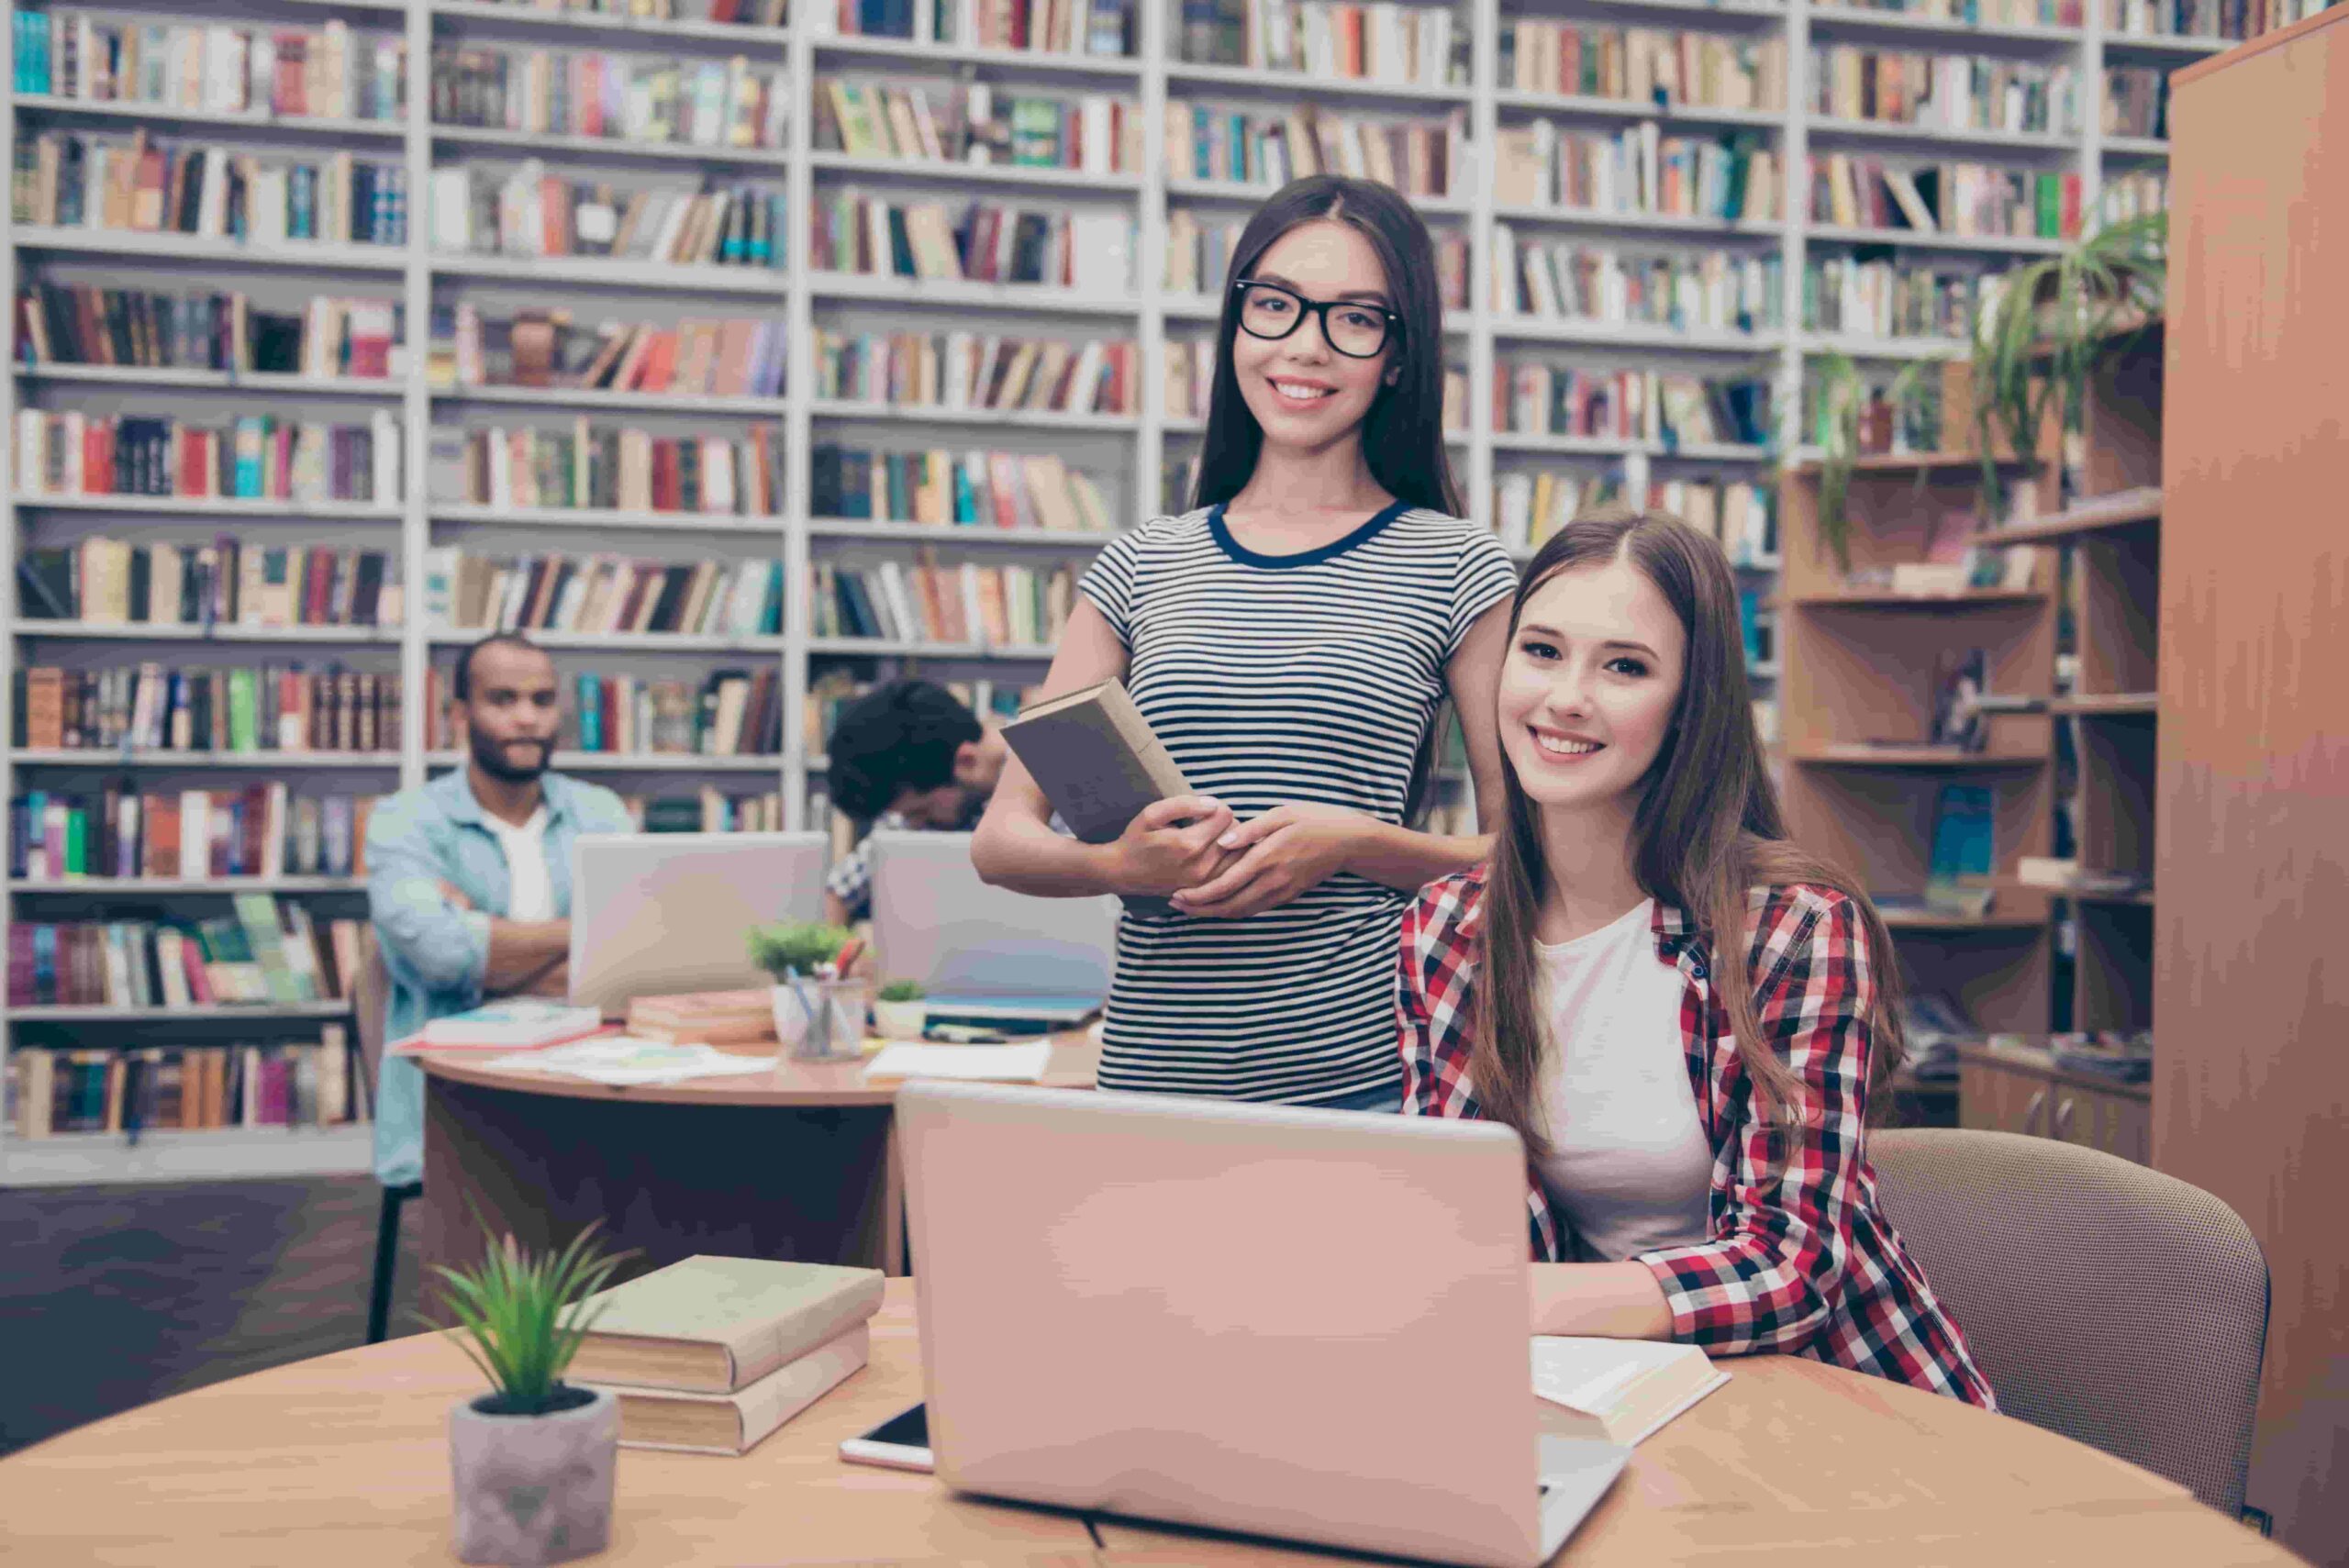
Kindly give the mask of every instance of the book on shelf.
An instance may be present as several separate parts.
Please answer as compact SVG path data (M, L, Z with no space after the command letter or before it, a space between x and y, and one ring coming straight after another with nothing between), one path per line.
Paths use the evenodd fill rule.
M290 241L323 241L397 248L406 244L406 171L396 161L373 162L344 150L320 155L313 161L235 152L218 146L160 144L142 127L128 139L67 131L46 131L17 143L11 210L16 223L104 230L177 234L265 246Z
M1979 647L1943 650L1936 658L1927 737L1928 745L1954 747L1970 753L1986 749L1989 728L1977 701L1988 686L1987 650Z
M811 458L810 505L813 516L823 518L1106 534L1111 528L1108 500L1097 478L1055 455L980 450L875 450L825 443L816 446Z
M1248 219L1176 206L1165 215L1166 258L1163 286L1169 295L1197 294L1219 309L1239 239ZM1448 310L1465 310L1468 306L1468 235L1455 227L1438 227L1430 232L1434 248L1439 303Z
M429 1019L418 1034L391 1047L400 1051L447 1050L527 1050L547 1046L600 1032L605 1028L600 1009L593 1006L572 1006L543 998L508 996L461 1013Z
M1776 613L1762 591L1753 587L1741 587L1739 594L1739 616L1742 645L1748 666L1767 665L1777 658Z
M609 17L634 23L688 21L768 28L781 27L787 18L787 0L481 0L484 3L574 17Z
M818 757L829 751L829 738L841 712L851 703L874 689L877 683L838 667L812 676L805 698L802 733L808 754ZM1002 724L1017 717L1022 707L1039 698L1041 686L981 679L974 681L947 681L939 683L985 724Z
M1497 535L1505 546L1518 551L1536 549L1574 518L1586 512L1623 499L1624 479L1619 466L1593 475L1562 469L1516 470L1502 473L1495 481L1493 507Z
M1004 738L1072 833L1085 843L1115 840L1137 814L1156 802L1190 794L1187 781L1119 681L1113 679L1030 705L1003 728ZM1127 895L1123 901L1129 913L1161 913L1172 908L1167 899Z
M1401 118L1334 111L1306 102L1279 113L1221 107L1171 99L1165 108L1165 146L1169 170L1199 181L1254 185L1270 192L1297 178L1327 173L1375 180L1414 198L1442 197L1464 192L1468 136L1465 110L1454 110L1441 118Z
M1812 110L1829 118L1858 122L1901 124L1926 129L2071 135L2079 128L2080 77L2073 65L1844 44L1813 44L1811 50Z
M885 38L977 49L1113 58L1130 57L1136 48L1137 26L1134 0L837 0L837 4L808 6L806 23L817 36Z
M17 343L19 361L31 365L63 364L272 373L394 381L406 373L398 300L315 295L297 311L262 309L246 294L183 294L44 281L17 294Z
M2077 172L2021 170L1956 161L1899 165L1871 156L1838 152L1810 157L1811 217L1837 227L1974 238L2071 239L2079 229L2082 183Z
M1137 230L1131 213L1107 209L1030 208L981 200L953 205L932 201L889 202L845 189L819 195L810 210L810 267L823 272L1065 287L1097 296L1124 295L1130 292Z
M573 684L573 704L564 713L559 747L595 755L762 756L780 754L783 703L778 671L764 667L753 673L737 669L714 670L698 682L580 673ZM427 711L432 716L427 746L437 751L462 749L466 741L451 717L442 673L436 667L427 672Z
M234 1045L72 1049L19 1044L7 1054L13 1137L30 1140L79 1132L128 1134L267 1127L329 1127L368 1120L366 1073L343 1025L326 1024L317 1041Z
M393 627L402 618L403 595L384 551L249 545L224 536L212 545L137 544L94 536L72 546L33 546L23 550L17 562L18 614L23 620L83 620L101 625L230 626L262 628L304 626Z
M1208 0L1208 4L1182 6L1179 39L1183 59L1188 62L1306 72L1317 78L1429 87L1465 83L1467 33L1450 5L1404 5L1377 0L1364 5L1330 0Z
M2167 176L2165 169L2136 169L2108 172L2102 184L2101 206L2102 218L2109 226L2168 209Z
M359 32L339 18L315 28L239 26L229 22L119 21L100 11L15 11L15 92L73 99L277 119L319 117L385 122L399 118L405 100L405 38L395 26Z
M12 923L8 930L10 1006L68 1006L188 1008L217 1004L289 1004L347 1000L351 971L336 954L355 955L361 922L317 923L299 902L240 892L232 895L235 914L165 923L148 920Z
M1940 339L1961 350L1970 342L1974 325L1987 300L1984 269L1979 262L1953 263L1910 258L1870 259L1831 254L1807 257L1803 275L1802 317L1806 329L1861 338Z
M1143 165L1143 137L1139 107L1131 99L1100 92L1070 96L1001 90L990 83L974 80L930 84L819 75L811 98L814 148L857 156L966 165L1056 169L1097 173L1139 172Z
M2315 15L2327 7L2318 0L2108 0L2109 27L2112 32L2132 38L2174 38L2241 42Z
M809 613L813 636L1030 648L1057 642L1074 598L1077 573L1071 567L940 565L926 546L917 565L887 561L868 568L818 562L811 571Z
M1936 797L1925 895L1926 906L1934 912L1979 918L1987 914L1994 901L1995 890L1985 884L1996 870L1996 800L1992 787L1979 784L1944 784Z
M37 496L108 495L395 505L401 495L401 429L390 410L379 408L367 424L326 424L250 414L222 425L206 425L167 417L95 414L28 408L18 410L16 443L17 494Z
M2156 67L2109 66L2105 70L2105 89L2102 99L2102 129L2107 136L2167 139L2169 95L2167 71Z
M751 795L728 795L707 784L691 795L622 795L621 798L638 832L780 832L786 829L784 798L779 790Z
M779 560L667 563L610 555L582 557L561 553L492 558L449 546L428 550L425 613L429 625L460 631L541 630L602 635L676 634L748 639L780 635L782 623L783 568Z
M608 139L641 146L674 145L708 149L781 149L787 139L791 98L782 68L759 69L743 54L723 61L559 49L441 44L431 51L431 118L435 126Z
M1774 113L1786 109L1787 53L1784 38L1719 34L1683 28L1604 27L1521 17L1502 22L1499 30L1499 81L1517 92L1603 98L1658 106L1679 105Z
M787 266L788 196L780 189L743 183L729 189L691 189L685 181L626 191L607 183L550 175L541 161L532 157L507 172L465 165L436 166L429 176L432 242L439 253L531 259L569 258L774 270Z
M18 665L13 670L12 745L39 751L151 751L209 755L396 751L399 748L398 674L355 671L337 665L267 664L257 667L167 667L159 661L106 669Z
M1668 448L1730 443L1762 445L1771 437L1770 383L1762 377L1720 378L1669 374L1645 370L1588 371L1541 361L1500 359L1494 366L1494 406L1507 432L1661 442Z
M1649 506L1671 513L1719 542L1733 565L1757 565L1774 560L1778 552L1776 485L1751 481L1706 478L1650 481Z
M1502 314L1608 326L1645 326L1677 331L1764 331L1782 324L1782 261L1776 255L1723 251L1664 254L1628 253L1613 244L1520 239L1508 225L1497 225L1494 233L1493 304Z
M1139 350L1134 340L1028 339L972 332L846 333L818 327L813 329L814 395L822 399L880 404L907 409L1028 411L1132 416L1139 411Z
M788 358L785 323L780 317L685 317L672 324L607 319L589 322L561 307L520 309L507 317L487 316L472 301L434 309L427 381L437 389L487 386L673 395L780 398Z
M581 1381L719 1394L735 1393L866 1323L882 1306L884 1280L879 1270L795 1262L696 1255L600 1292L584 1305L590 1327L580 1340L569 1374Z
M1868 12L1981 27L2007 27L2081 28L2086 20L2083 0L1820 0L1826 8Z
M1633 1447L1730 1379L1698 1346L1627 1340L1535 1335L1531 1340L1533 1391L1544 1404L1542 1430L1567 1433L1576 1429L1560 1420L1560 1412L1580 1417L1606 1441Z
M475 506L522 508L620 510L717 517L780 517L782 508L785 433L780 425L753 425L743 435L662 436L642 428L597 425L580 414L566 425L434 427L429 434L428 487L434 498Z
M1580 213L1709 219L1725 222L1772 220L1782 215L1780 155L1758 132L1666 136L1653 120L1613 132L1573 130L1542 119L1496 130L1494 198L1499 206L1563 209Z
M359 877L364 874L364 836L374 796L293 795L282 781L231 790L148 790L124 779L92 791L28 790L10 801L9 875L46 884L92 877L130 880L208 880L295 876Z

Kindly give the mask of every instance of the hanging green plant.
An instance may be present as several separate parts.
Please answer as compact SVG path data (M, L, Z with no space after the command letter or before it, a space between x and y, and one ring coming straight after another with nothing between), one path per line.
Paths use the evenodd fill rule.
M1861 421L1872 395L1854 360L1839 351L1829 351L1815 361L1819 401L1814 432L1819 474L1819 533L1842 572L1850 571L1848 499L1850 484L1861 453ZM1921 398L1928 361L1907 364L1891 379L1883 395L1894 410L1896 420L1913 411Z

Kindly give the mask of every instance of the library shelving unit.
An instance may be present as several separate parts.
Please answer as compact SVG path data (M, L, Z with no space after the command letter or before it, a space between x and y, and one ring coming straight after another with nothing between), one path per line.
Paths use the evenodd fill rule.
M1176 290L1163 270L1171 224L1230 225L1263 191L1200 177L1168 139L1169 105L1461 123L1464 173L1427 216L1465 248L1464 286L1447 317L1445 356L1471 392L1453 449L1471 510L1488 517L1500 480L1538 471L1612 481L1635 498L1671 480L1767 481L1776 448L1508 435L1490 395L1497 363L1524 360L1587 371L1767 376L1783 429L1815 354L1832 349L1883 364L1952 350L1949 342L1814 327L1802 307L1811 261L1846 256L1991 269L2048 243L1839 230L1783 198L1769 220L1736 221L1498 206L1485 171L1497 132L1545 120L1571 129L1752 136L1776 153L1787 188L1807 198L1809 154L1858 149L1912 164L1946 158L2077 174L2084 212L2096 212L2109 176L2162 163L2160 145L2106 137L2100 98L2108 63L2179 64L2225 48L2227 39L2124 37L2094 0L2076 27L1997 28L1831 6L1633 0L1477 0L1452 8L1453 58L1419 84L1217 61L1171 0L1136 0L1124 17L1127 54L1066 54L845 34L831 7L796 7L783 27L715 22L707 0L675 0L674 21L506 0L250 0L234 25L399 39L407 72L402 115L387 121L158 107L18 91L0 126L0 159L50 129L284 157L341 154L396 166L404 177L405 241L248 243L175 233L17 222L0 229L0 294L42 281L187 293L244 291L278 307L316 295L395 302L404 334L386 378L18 363L0 384L12 457L19 409L180 416L209 423L252 412L337 423L390 415L402 445L398 499L377 506L38 495L12 476L5 557L92 538L194 543L217 535L385 550L406 597L403 623L383 628L122 626L8 616L5 675L35 662L91 669L161 659L181 669L293 661L399 676L404 699L395 751L331 758L108 755L104 766L166 789L282 773L297 792L366 793L417 784L457 760L429 737L425 672L466 636L426 620L428 563L439 550L781 562L785 578L782 635L748 639L547 636L562 672L696 681L719 669L774 672L784 698L781 752L754 759L565 753L561 760L625 791L780 795L789 824L813 823L822 752L802 720L811 685L835 670L863 679L906 670L1018 685L1041 678L1045 647L815 639L805 608L812 567L907 560L926 545L944 562L1080 563L1106 535L935 527L811 515L811 473L819 450L981 449L1057 458L1097 480L1113 524L1152 513L1199 444L1197 411L1169 404L1169 349L1211 332L1221 260ZM780 146L690 145L439 124L429 77L439 50L582 52L781 73L788 107ZM534 161L550 176L638 190L753 190L783 198L779 265L711 267L456 249L437 242L436 169L505 175ZM435 326L464 306L486 317L560 307L583 323L739 317L783 323L788 361L781 395L674 396L451 384L433 373ZM567 430L578 420L674 437L781 430L781 502L774 517L495 506L447 487L446 449L486 429ZM1085 289L853 276L810 266L813 210L844 193L1124 216L1130 223L1127 287ZM816 397L815 332L966 331L1136 341L1139 398L1131 415L1011 416ZM1138 114L1141 164L1113 173L893 161L815 150L816 85L831 76L1122 101ZM1492 284L1495 230L1612 246L1627 257L1774 257L1779 302L1767 327L1698 329L1530 317L1504 308ZM2070 65L2080 86L2077 123L2061 135L2029 136L1830 123L1811 108L1810 50L1830 40ZM1519 92L1502 81L1503 29L1526 19L1681 31L1782 49L1781 109L1742 112ZM307 1140L269 1130L143 1139L57 1137L33 1151L0 1133L0 1183L362 1165L363 1129ZM39 920L57 899L151 910L206 893L157 886L96 892L11 886L5 916ZM53 1L28 12L169 24L220 21L192 0L141 0L129 11ZM11 797L50 778L91 778L90 759L27 753L0 761ZM355 889L291 884L280 892L335 910L361 908ZM1760 550L1744 569L1761 596L1782 551ZM27 1044L55 1021L8 1019L7 1043ZM2011 606L1965 612L2009 625L2038 612ZM2019 762L1999 787L2037 801Z

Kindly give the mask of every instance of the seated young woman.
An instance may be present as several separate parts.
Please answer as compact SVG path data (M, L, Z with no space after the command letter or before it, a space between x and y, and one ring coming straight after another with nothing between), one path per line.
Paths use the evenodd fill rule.
M1860 888L1789 841L1753 726L1731 573L1715 543L1670 516L1617 511L1574 522L1548 541L1526 569L1516 595L1497 705L1507 810L1489 862L1425 887L1402 926L1399 990L1408 1114L1494 1118L1517 1129L1530 1152L1533 1332L1679 1340L1721 1353L1789 1351L1991 1407L1993 1393L1877 1203L1864 1129L1869 1094L1899 1060L1896 961L1884 926Z

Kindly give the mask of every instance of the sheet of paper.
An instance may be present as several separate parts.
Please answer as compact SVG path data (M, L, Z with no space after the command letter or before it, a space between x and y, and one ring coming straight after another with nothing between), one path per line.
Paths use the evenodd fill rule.
M889 1044L868 1062L863 1073L868 1079L924 1077L1030 1083L1040 1080L1049 1065L1052 1047L1048 1040L1000 1045L949 1045L900 1042Z
M778 1056L747 1057L726 1052L704 1044L675 1044L616 1034L507 1056L484 1063L488 1068L506 1071L540 1072L614 1085L640 1085L676 1083L705 1077L744 1075L774 1071L781 1060Z

